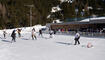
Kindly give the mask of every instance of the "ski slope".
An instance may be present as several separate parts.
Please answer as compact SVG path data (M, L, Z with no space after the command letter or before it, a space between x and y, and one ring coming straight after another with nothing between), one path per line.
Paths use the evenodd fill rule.
M4 39L2 33L2 29L0 32L0 60L105 60L105 39L103 38L97 38L81 37L80 39L80 43L82 44L78 45L73 45L74 43L74 36L68 35L53 35L53 38L49 38L49 34L43 34L43 37L39 36L37 32L37 40L32 40L31 37L31 32L29 30L31 30L30 28L28 31L27 27L26 30L22 30L25 32L22 32L22 37L20 38L17 37L16 40L16 42L12 43L10 43L12 38L10 37L11 31L11 30L6 31L8 32L7 37L8 38ZM86 47L89 42L94 46L92 48L88 48Z

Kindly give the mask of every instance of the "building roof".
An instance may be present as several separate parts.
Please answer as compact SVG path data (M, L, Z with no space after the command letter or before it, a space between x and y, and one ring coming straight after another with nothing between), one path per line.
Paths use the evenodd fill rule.
M105 19L101 19L99 20L90 20L90 23L105 23Z
M46 26L55 25L62 25L75 24L105 24L105 19L99 19L101 20L97 19L99 20L95 19L97 20L91 20L88 22L78 22L80 21L74 22L70 22L58 23L50 23L46 24Z

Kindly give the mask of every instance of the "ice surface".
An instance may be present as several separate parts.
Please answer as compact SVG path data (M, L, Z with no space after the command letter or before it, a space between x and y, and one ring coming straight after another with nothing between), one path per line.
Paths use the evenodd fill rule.
M20 38L17 37L16 40L18 42L10 43L11 41L11 39L10 35L12 31L13 30L8 30L7 33L8 33L6 39L4 39L2 33L2 29L0 32L0 60L105 60L105 39L103 38L97 38L81 37L80 40L81 44L79 45L73 45L74 43L74 36L68 35L53 35L53 38L49 38L49 34L43 34L43 38L37 34L37 40L32 40L31 38L31 34L30 30L31 30L28 26L28 28L23 29L22 33L22 37ZM88 43L90 43L94 46L92 48L88 48L86 47ZM39 27L40 26L36 27L39 28Z

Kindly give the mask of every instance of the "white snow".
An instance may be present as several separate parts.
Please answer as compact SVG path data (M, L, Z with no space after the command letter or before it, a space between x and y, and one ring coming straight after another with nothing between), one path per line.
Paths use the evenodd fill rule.
M98 17L94 18L91 18L91 20L96 20L105 19L105 17Z
M69 0L60 0L61 4L63 2L67 2Z
M71 3L75 0L60 0L61 3L66 2Z
M88 19L81 20L80 22L89 22L90 21L89 17Z
M53 20L52 24L53 23L57 22L55 23L61 23L63 22L59 20L61 19L56 19L58 20Z
M105 17L95 17L93 18L89 18L79 21L82 22L89 22L91 20L96 20L105 19Z
M58 6L56 7L52 7L51 13L52 12L57 12L63 10Z
M8 38L4 39L2 34L2 30L0 30L0 60L105 60L105 39L103 38L97 38L81 37L80 40L81 44L79 45L73 45L74 43L74 36L68 35L53 35L53 38L49 38L49 34L43 34L44 37L43 38L41 37L37 34L37 40L32 40L31 37L31 31L30 33L32 26L31 28L27 27L22 30L22 37L20 38L17 37L16 41L18 42L10 43L11 39L10 35L12 32L12 30L8 29L7 31L8 35L7 33L7 37ZM94 46L92 48L88 48L86 47L88 43L90 43ZM35 27L38 28L39 28L39 26ZM40 26L41 28L44 26Z
M51 17L51 15L49 15L48 14L47 19Z
M93 9L94 8L90 6L86 7L89 9Z

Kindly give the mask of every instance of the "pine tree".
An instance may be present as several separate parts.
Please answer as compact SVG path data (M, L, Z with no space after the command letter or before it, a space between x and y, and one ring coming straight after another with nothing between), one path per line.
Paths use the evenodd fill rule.
M24 6L27 5L31 5L33 4L34 6L32 10L33 14L32 13L33 20L32 18L33 25L37 24L41 24L45 25L47 23L52 21L49 19L47 19L47 16L52 13L51 12L52 7L57 7L55 6L60 5L60 7L62 10L63 11L55 13L54 12L53 17L55 16L57 18L62 19L64 19L65 22L65 19L69 18L73 18L78 17L78 18L91 16L94 14L98 16L105 16L105 1L101 0L74 0L74 2L72 3L65 2L61 4L60 3L60 1L58 0L0 0L0 4L4 7L2 8L0 8L0 28L11 28L16 27L29 26L30 24L29 22L30 18L30 14L29 10L30 11L29 7ZM78 8L78 16L76 16L75 9L76 8ZM88 7L92 7L94 9L90 9L89 11ZM81 12L84 12L84 15L82 17ZM62 18L61 13L63 16L63 18ZM83 10L84 8L84 11Z

